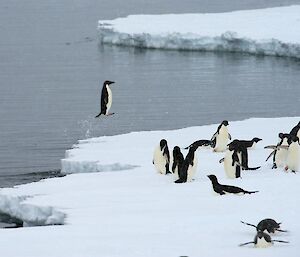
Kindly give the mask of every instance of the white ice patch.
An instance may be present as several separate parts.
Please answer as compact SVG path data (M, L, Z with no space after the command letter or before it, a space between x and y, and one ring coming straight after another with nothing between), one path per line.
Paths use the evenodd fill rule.
M131 15L125 18L120 18L113 20L100 20L98 23L98 32L100 42L106 44L120 45L147 48L210 51L218 51L241 52L259 55L270 55L300 58L300 5L271 8L255 10L248 10L223 13L189 14L144 15Z
M0 195L0 212L23 221L25 226L33 226L56 225L60 225L64 224L65 214L61 212L56 210L52 207L42 206L35 206L30 204L20 203L25 199L21 197L17 197L2 195Z

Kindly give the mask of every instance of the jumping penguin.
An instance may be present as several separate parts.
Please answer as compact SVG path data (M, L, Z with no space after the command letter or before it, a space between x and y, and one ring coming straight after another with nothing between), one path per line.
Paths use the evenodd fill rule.
M179 169L179 179L174 182L176 183L180 183L191 182L194 176L197 169L197 165L198 161L196 154L197 147L190 147L187 155L184 160L183 164L182 169Z
M161 139L163 140L160 140L160 144L155 148L153 159L153 163L158 172L162 174L167 174L171 173L169 169L170 160L170 156L168 147L167 142L165 139Z
M293 173L297 173L295 172L299 171L300 165L300 159L299 161L300 155L300 150L299 139L298 137L293 135L294 136L291 136L288 143L289 143L289 146L287 156L287 160L285 170L287 171L290 169Z
M228 140L231 140L231 136L228 132L227 126L229 125L228 121L226 120L224 120L218 127L217 131L216 132L212 137L211 139L212 143L211 145L214 150L212 151L217 152L223 152L226 150L228 142Z
M257 226L256 226L252 224L241 221L241 223L242 223L249 226L255 227L257 231L261 231L266 233L267 231L270 235L272 233L273 235L276 231L281 232L289 232L286 230L282 230L280 227L281 223L277 223L274 219L267 218L260 221Z
M290 243L288 241L276 240L272 240L270 235L261 231L257 231L257 233L254 239L254 241L241 244L238 246L243 246L249 244L255 244L253 245L257 248L264 248L272 246L274 242L286 243Z
M175 181L179 179L179 171L181 171L183 167L184 159L183 154L181 152L179 147L177 146L176 145L173 149L173 158L172 171L174 175L174 179Z
M112 92L109 86L116 82L110 81L105 81L103 84L103 86L101 96L101 109L100 113L96 116L94 117L96 118L100 116L101 115L105 115L107 116L115 114L113 113L109 113L110 107L111 109L112 101Z
M273 164L272 169L278 169L276 168L285 166L287 157L288 147L288 141L290 137L290 134L284 133L279 133L278 136L279 136L279 140L278 144L273 146L273 145L263 147L266 149L271 149L273 150L269 156L267 157L266 162L273 154Z
M213 190L217 193L221 195L223 195L227 193L238 194L249 194L256 193L259 191L247 191L241 188L235 186L225 185L219 184L216 176L214 175L208 175L208 177L211 181L212 182Z

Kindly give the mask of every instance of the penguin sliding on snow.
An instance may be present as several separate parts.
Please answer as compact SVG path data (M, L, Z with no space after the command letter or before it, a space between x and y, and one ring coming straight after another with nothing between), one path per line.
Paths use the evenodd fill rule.
M171 173L169 169L170 160L170 156L168 147L167 142L165 139L161 139L163 140L160 140L160 144L155 148L153 159L153 163L158 172L162 174L167 174Z
M227 126L229 125L228 121L226 120L224 120L218 127L217 131L216 132L212 137L211 139L212 143L211 145L213 149L214 152L223 152L226 150L228 142L228 140L231 140L231 136L228 132Z
M175 181L179 179L179 171L181 171L183 167L184 159L183 154L181 152L179 147L177 146L176 145L173 149L173 158L172 171L174 175L174 179Z
M94 117L96 118L100 116L101 115L105 115L107 116L115 114L113 113L109 113L110 107L111 109L112 101L112 92L109 86L116 82L110 81L105 81L103 84L103 86L101 96L101 109L100 113L96 116Z
M253 245L257 248L264 248L272 246L274 242L286 243L290 243L288 241L276 240L272 240L270 235L261 231L258 231L254 239L254 241L240 244L239 246L244 246L250 244L255 244Z
M189 148L189 151L186 157L185 158L181 169L178 170L179 179L174 182L176 183L180 183L191 182L194 176L197 169L197 165L198 161L196 154L197 147L193 146Z
M288 150L288 141L290 137L290 134L284 133L279 133L279 143L276 145L265 146L264 148L267 149L271 149L273 150L269 156L267 157L266 162L273 154L273 164L272 169L276 169L279 167L284 167L286 163L287 156Z
M281 223L277 223L274 219L267 218L260 221L257 226L256 226L252 224L241 221L241 223L242 223L249 226L255 227L257 231L261 231L266 233L266 232L274 234L276 231L281 232L287 232L289 231L280 229L280 227Z
M241 188L235 186L225 185L219 184L216 176L214 175L208 175L208 177L211 181L212 182L213 190L217 193L221 195L223 195L227 193L238 194L249 194L256 193L259 191L247 191Z
M290 170L294 173L297 173L295 172L300 171L300 150L299 139L298 137L293 135L294 136L291 136L288 142L289 144L287 156L287 160L285 169L286 171Z

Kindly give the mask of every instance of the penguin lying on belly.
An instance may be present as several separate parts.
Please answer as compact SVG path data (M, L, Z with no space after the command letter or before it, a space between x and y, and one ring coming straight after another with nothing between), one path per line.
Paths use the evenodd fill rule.
M172 173L169 171L170 157L169 151L168 147L167 142L164 138L160 142L160 143L155 149L153 157L153 163L158 172L162 174L167 174Z
M257 231L261 231L266 233L267 231L270 235L271 232L273 234L278 231L279 232L287 232L289 231L280 229L280 227L281 223L277 223L274 219L267 218L260 221L257 226L256 226L252 224L241 221L241 223L242 223L249 226L255 227Z
M276 240L272 240L270 235L261 231L258 231L254 239L254 241L241 244L238 246L244 246L250 244L255 244L253 245L257 248L264 248L272 246L274 242L286 243L290 243L288 241Z
M208 177L211 181L212 182L213 190L217 193L221 195L223 195L227 193L238 194L249 194L256 193L259 191L247 191L241 188L235 186L225 185L219 184L216 176L214 175L208 175Z
M212 135L211 141L212 141L211 145L214 150L212 151L217 152L223 152L226 150L228 142L228 140L231 140L231 136L228 132L227 126L229 125L228 121L226 120L225 120L218 126L217 130L213 136Z

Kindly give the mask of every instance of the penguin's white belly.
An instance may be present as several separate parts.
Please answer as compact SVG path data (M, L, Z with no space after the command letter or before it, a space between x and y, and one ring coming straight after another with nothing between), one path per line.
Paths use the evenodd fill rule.
M281 167L285 166L287 160L287 156L288 152L286 149L280 149L276 151L275 160L275 164L278 166L276 167Z
M287 164L288 168L294 171L299 171L299 162L300 146L299 147L298 143L292 143L289 147L288 151L287 160Z
M297 137L299 138L300 141L300 128L297 133Z
M219 131L219 133L216 137L216 145L214 150L217 152L224 152L226 150L228 142L229 137L227 128L224 126L223 125Z
M257 243L255 247L260 248L264 248L272 246L272 242L268 242L263 238L257 238Z
M166 174L166 165L167 161L166 159L163 155L161 151L159 146L155 149L153 158L155 169L156 167L157 171L163 174Z
M106 113L107 115L111 107L112 103L112 93L111 89L107 86L106 86L108 94L108 100Z
M224 162L224 166L225 172L227 177L232 179L236 178L236 165L235 163L232 167L232 157L233 151L231 151L227 150L225 155Z
M191 182L193 179L197 170L198 160L196 154L196 152L194 155L193 166L189 165L187 173L187 182Z

